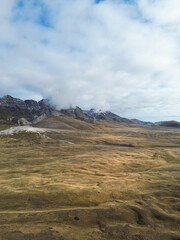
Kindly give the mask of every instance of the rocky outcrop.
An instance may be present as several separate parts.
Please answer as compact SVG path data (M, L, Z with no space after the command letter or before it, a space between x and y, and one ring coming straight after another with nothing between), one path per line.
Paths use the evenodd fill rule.
M85 113L81 108L77 107L76 107L74 111L75 115L77 119L91 123L95 122L94 121L94 118L91 116Z
M9 123L18 123L18 121L20 118L24 118L28 120L28 121L32 121L33 119L31 113L28 112L27 109L21 108L14 106L10 106L12 107L8 106L0 105L0 121L6 123L6 122Z
M40 110L41 108L39 103L34 100L26 100L24 101L26 105L26 109L27 108L29 112L35 112Z
M46 118L49 117L54 114L58 114L58 110L57 112L51 105L46 104L46 100L42 100L39 102L32 100L26 100L24 101L20 99L12 97L8 95L1 98L0 99L0 120L4 122L11 123L15 123L21 125L27 125L32 123L37 122Z
M20 118L18 121L18 125L22 126L27 125L31 125L31 121L30 123L27 119L23 118Z
M74 108L70 108L68 109L62 109L61 112L63 115L73 118L77 118L76 117L75 113Z
M72 118L78 119L86 122L93 123L94 121L94 117L92 117L92 116L88 114L80 108L78 107L75 108L63 109L62 108L61 113L64 115L68 116Z

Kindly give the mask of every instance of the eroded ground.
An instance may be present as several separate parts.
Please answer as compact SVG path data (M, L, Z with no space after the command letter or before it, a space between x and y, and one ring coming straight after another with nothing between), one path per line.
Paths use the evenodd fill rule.
M0 239L5 240L35 240L90 240L94 239L123 240L180 240L180 129L125 128L116 126L108 127L94 128L83 133L79 132L45 132L46 138L35 132L22 132L4 136L0 136ZM73 144L61 144L60 139L75 143ZM7 128L7 126L1 126L1 129Z

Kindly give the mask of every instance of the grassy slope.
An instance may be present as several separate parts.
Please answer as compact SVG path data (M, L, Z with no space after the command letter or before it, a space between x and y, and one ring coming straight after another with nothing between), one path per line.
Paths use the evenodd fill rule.
M5 239L102 239L180 239L179 225L180 225L179 205L180 191L179 173L180 169L179 165L180 153L180 131L159 131L155 130L151 131L144 129L136 130L117 128L118 125L110 125L104 122L94 126L91 134L69 133L47 133L53 140L45 139L34 133L22 133L12 136L0 137L0 146L1 150L0 159L0 226L0 235ZM62 139L74 142L74 145L62 145L57 142Z

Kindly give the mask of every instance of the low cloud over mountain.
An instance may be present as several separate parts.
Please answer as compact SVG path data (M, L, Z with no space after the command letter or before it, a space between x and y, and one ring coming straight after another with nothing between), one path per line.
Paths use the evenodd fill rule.
M117 1L111 0L99 1L89 0L85 1L77 0L57 1L39 0L35 1L15 0L5 0L0 9L0 19L1 23L0 30L0 95L2 96L8 93L24 99L31 98L38 100L42 98L50 98L59 108L65 108L79 106L85 109L96 108L104 111L108 110L130 118L136 118L148 121L155 121L169 119L180 120L180 108L178 108L180 97L180 84L179 80L180 72L180 59L179 54L180 50L179 39L180 29L179 0L165 0L153 1L145 0L129 1L121 0Z

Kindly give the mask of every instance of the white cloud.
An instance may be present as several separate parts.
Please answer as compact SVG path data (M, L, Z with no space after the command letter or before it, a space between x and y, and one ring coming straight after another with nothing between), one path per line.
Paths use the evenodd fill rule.
M180 108L177 107L180 99L180 84L179 80L180 72L180 46L179 42L180 32L180 18L178 12L180 5L179 0L161 0L157 1L147 0L138 0L136 4L128 4L121 1L107 0L95 5L94 0L72 0L60 1L36 0L36 6L30 4L20 8L15 7L19 1L7 0L0 10L0 71L1 95L9 93L25 98L31 98L50 97L60 107L65 107L78 105L84 108L92 107L111 110L124 116L153 120L161 120L173 116L180 121Z

